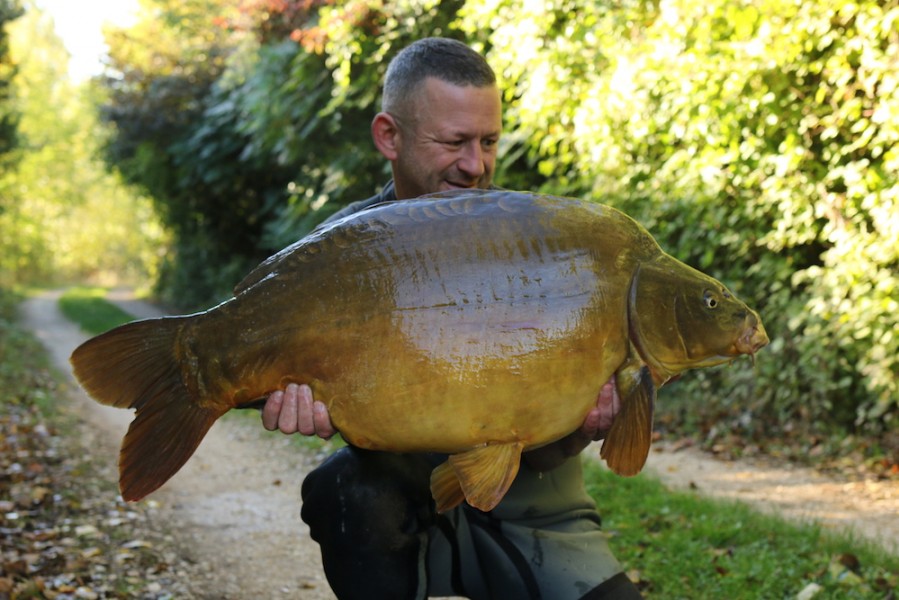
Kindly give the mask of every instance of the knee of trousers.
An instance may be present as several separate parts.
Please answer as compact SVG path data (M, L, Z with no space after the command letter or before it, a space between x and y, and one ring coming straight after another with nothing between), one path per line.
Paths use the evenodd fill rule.
M392 547L402 546L430 525L435 517L429 484L432 466L425 456L370 451L348 446L334 453L320 466L308 474L302 485L302 519L309 525L312 538L321 543L332 536L360 541L359 536Z

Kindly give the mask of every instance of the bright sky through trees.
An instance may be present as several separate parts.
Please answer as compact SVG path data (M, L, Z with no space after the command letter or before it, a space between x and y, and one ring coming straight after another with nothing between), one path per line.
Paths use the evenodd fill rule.
M36 0L38 5L53 17L57 34L62 40L71 55L69 72L74 81L80 81L100 72L101 65L100 58L106 51L101 28L107 23L124 26L134 22L139 0L87 0L83 2L74 2L70 0Z

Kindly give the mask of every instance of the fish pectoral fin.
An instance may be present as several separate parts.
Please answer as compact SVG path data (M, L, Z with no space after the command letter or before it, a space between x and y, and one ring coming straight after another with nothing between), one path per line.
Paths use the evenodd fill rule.
M493 509L501 500L511 485L518 472L523 444L519 442L493 444L481 447L459 454L451 455L446 464L450 465L456 476L465 499L470 505L485 512Z
M633 476L641 471L647 459L651 442L653 413L656 390L650 371L645 365L638 368L616 374L621 402L621 408L602 445L600 454L612 471L621 476Z
M451 463L446 461L434 469L431 474L430 483L431 493L436 503L436 509L438 513L444 513L454 508L460 504L466 499L458 477Z

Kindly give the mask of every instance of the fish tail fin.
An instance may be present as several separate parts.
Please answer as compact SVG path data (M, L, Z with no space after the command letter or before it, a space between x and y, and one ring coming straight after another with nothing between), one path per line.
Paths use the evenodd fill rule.
M603 442L600 454L612 471L621 476L633 476L641 471L647 459L651 443L654 402L656 394L655 386L648 368L643 367L631 372L620 372L616 374L621 398L621 408Z
M138 501L164 484L182 467L193 454L212 425L224 413L220 410L200 407L186 394L186 389L182 387L178 392L148 403L137 412L122 443L119 458L119 485L123 499L127 501Z
M213 423L225 411L202 406L184 383L175 353L177 338L186 317L167 317L131 322L88 340L74 351L70 360L76 377L87 392L100 403L116 407L136 409L136 414L123 441L119 457L120 489L124 500L137 501L164 484L191 456Z

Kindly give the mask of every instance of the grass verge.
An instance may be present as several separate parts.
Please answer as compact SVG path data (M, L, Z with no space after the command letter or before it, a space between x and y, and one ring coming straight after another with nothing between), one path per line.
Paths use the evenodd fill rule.
M720 598L753 600L796 597L805 590L815 599L834 598L894 599L899 579L899 557L891 556L872 544L848 536L828 532L813 524L798 524L760 513L743 504L706 499L694 493L670 491L661 483L646 474L631 478L621 478L592 461L586 461L585 474L588 489L597 502L614 552L648 598Z
M105 299L107 290L103 288L83 287L73 287L64 292L59 301L59 305L62 312L67 318L80 326L85 332L94 335L104 332L117 326L133 320L133 316L127 313Z

